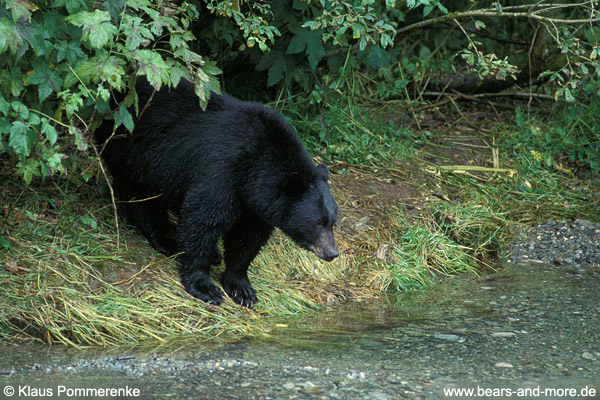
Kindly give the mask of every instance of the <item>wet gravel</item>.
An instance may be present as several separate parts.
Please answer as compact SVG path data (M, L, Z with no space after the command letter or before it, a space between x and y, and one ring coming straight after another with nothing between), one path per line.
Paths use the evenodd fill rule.
M562 265L577 268L600 265L600 224L595 224L586 220L578 219L574 221L554 221L550 220L521 232L509 250L508 262L516 263L529 262L538 262L556 265Z
M100 351L29 346L0 347L0 399L33 398L89 399L106 397L56 395L60 384L65 388L102 388L138 389L140 393L126 392L118 398L131 399L376 399L443 399L464 397L448 396L445 390L466 388L494 394L503 388L505 396L476 396L471 398L515 398L515 390L572 389L578 391L572 396L533 395L525 398L600 398L600 267L598 245L598 226L584 221L548 222L524 232L513 246L512 262L498 272L477 278L468 276L449 279L428 290L404 294L398 299L350 305L346 309L323 311L314 316L298 317L296 325L268 340L248 340L216 347L166 347L153 349ZM26 396L5 396L6 386L29 390ZM54 396L32 396L43 389L52 389Z

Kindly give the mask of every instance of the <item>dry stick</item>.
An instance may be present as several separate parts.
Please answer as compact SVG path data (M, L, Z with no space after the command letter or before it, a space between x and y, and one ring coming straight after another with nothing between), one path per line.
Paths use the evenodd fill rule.
M117 206L116 203L116 199L113 188L111 184L107 173L105 169L99 152L92 139L90 143L98 160L98 163L102 173L107 183L111 197L111 200L114 214L114 218L117 235L117 249L119 249L120 243L120 238Z
M118 250L120 246L120 232L118 218L118 209L117 209L115 193L107 173L104 167L101 157L101 152L103 152L108 142L113 138L116 133L116 128L109 138L105 142L100 152L98 150L93 141L93 140L90 141L91 145L98 160L98 164L105 180L109 188L113 210L114 216L115 226L117 234L116 245ZM137 124L145 110L147 109L151 102L156 92L155 88L150 97L146 103L144 107L138 116L136 123ZM124 100L119 104L122 106Z
M474 94L467 95L474 98L497 97L506 97L527 98L532 97L541 99L546 100L555 100L554 96L550 95L541 94L533 93L480 93ZM435 97L439 97L448 93L442 92L433 91L423 92L423 96Z
M531 95L533 91L532 63L532 55L537 38L538 32L542 24L538 24L534 34L533 40L531 41L531 45L528 52L528 60L529 72L528 70L529 78L529 94ZM530 96L528 101L527 106L528 119L530 120L531 116L531 104L533 99L534 98Z
M158 90L154 89L150 97L146 103L144 107L138 116L137 121L136 119L136 124L139 123L140 120L143 114L149 106L154 96L157 91Z
M534 11L531 11L535 14L544 12L548 12L554 10L564 8L572 8L581 6L585 6L591 3L589 2L591 1L586 1L586 2L574 4L563 4L549 5L551 4L546 5L546 8Z
M115 196L114 191L111 184L102 162L100 155L92 137L92 139L88 141L91 145L98 160L98 163L109 188L109 191L111 195L111 200L113 208L114 217L117 234L117 250L120 246L120 236L118 219L118 215ZM94 109L90 121L94 120L96 114L97 108L98 97L96 97L94 105ZM85 123L79 115L75 114L80 121L84 124L85 128L84 133L89 131L89 125Z
M420 107L413 110L416 113L427 110L428 109L442 106L443 105L447 104L451 101L446 99L438 102Z

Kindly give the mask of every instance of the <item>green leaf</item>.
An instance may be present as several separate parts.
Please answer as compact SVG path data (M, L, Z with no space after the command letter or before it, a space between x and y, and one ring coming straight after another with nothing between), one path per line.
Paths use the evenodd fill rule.
M35 4L28 0L6 0L6 8L11 11L13 21L16 22L25 20L26 21L31 21L31 13L37 10L38 8Z
M125 43L125 48L131 51L138 49L142 43L147 42L154 39L154 36L150 29L143 25L143 22L142 18L125 15L123 19L123 34L126 38Z
M29 118L30 113L28 107L24 104L20 102L15 100L10 103L12 110L18 114L18 118L22 121L28 120Z
M74 25L82 28L82 39L88 41L92 47L98 49L103 47L108 44L113 42L114 36L118 34L118 27L111 23L110 12L97 9L93 12L81 11L76 14L68 16L65 20Z
M166 61L168 66L170 77L170 83L173 87L177 86L182 78L192 82L192 77L190 72L188 68L175 60L170 59Z
M23 177L25 184L28 185L31 183L33 176L40 176L40 163L37 159L30 158L29 159L20 161L17 165L19 167L18 171Z
M115 128L119 127L120 125L124 125L126 129L132 132L134 128L134 122L132 116L128 110L124 105L121 105L118 110L115 111L113 115L115 122Z
M214 62L207 62L204 67L196 70L195 83L195 92L200 100L200 106L204 109L206 106L211 93L221 93L219 82L214 75L221 73L221 70L217 68Z
M72 115L79 111L83 105L82 92L74 92L72 93L67 90L60 93L59 97L64 94L64 100L62 104L66 113L67 118L71 118Z
M272 66L268 69L268 80L267 82L268 86L272 86L282 80L285 74L286 70L286 65L285 58L283 57L276 59Z
M34 70L34 72L26 78L25 83L30 84L37 85L38 87L39 102L41 103L53 92L57 93L62 89L63 79L60 74L56 69L52 68L45 62L38 61L32 63Z
M88 144L83 135L82 131L78 128L75 126L71 125L68 130L69 134L73 135L75 140L75 144L78 150L83 151L87 149L88 148Z
M4 91L4 93L10 93L11 96L18 97L24 88L23 83L24 79L19 68L7 67L9 68L0 68L0 86Z
M60 41L55 47L57 51L56 55L56 59L59 63L65 59L72 65L76 65L80 60L84 60L86 56L82 49L80 48L79 43L74 41L72 42Z
M0 95L0 113L4 114L3 115L7 116L10 109L10 105L5 99L1 92Z
M163 84L168 83L169 79L169 71L167 65L159 54L150 50L139 50L134 53L134 59L138 65L137 75L145 75L151 85L157 90L159 90Z
M83 9L87 6L85 0L55 0L51 2L52 7L65 7L69 14L74 14Z
M291 40L286 51L286 54L296 54L305 51L308 56L308 60L311 68L315 69L318 63L325 53L322 36L322 30L300 30Z
M116 89L122 89L122 78L125 74L125 61L121 58L114 56L109 56L107 51L107 53L102 55L98 57L99 79L108 82L110 86Z
M443 6L441 2L437 1L435 3L439 10L444 14L448 14L448 9L444 6Z
M393 41L389 35L385 33L382 33L381 36L380 40L381 46L382 48L386 48L388 46L393 46Z
M129 0L126 2L127 6L135 10L139 10L143 8L149 7L151 6L151 2L147 0Z
M56 143L58 136L57 132L55 128L49 121L47 118L42 118L41 123L41 132L45 135L49 142L52 146Z
M27 125L21 121L14 121L11 126L10 130L9 141L9 145L16 153L22 157L28 156L35 143L37 136L35 132L31 131Z
M306 47L306 41L303 36L304 35L295 35L291 40L286 51L287 54L296 54L302 52Z
M0 18L0 54L4 53L8 48L12 54L15 55L24 48L25 44L23 30L13 21L7 18Z
M575 98L572 94L570 89L567 87L565 87L564 90L565 97L566 101L570 103L575 102Z

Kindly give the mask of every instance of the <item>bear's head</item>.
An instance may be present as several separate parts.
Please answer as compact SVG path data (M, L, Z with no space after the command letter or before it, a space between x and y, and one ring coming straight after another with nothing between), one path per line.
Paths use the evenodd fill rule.
M331 261L340 255L333 232L333 227L337 220L337 214L338 208L330 192L328 182L329 174L327 168L323 163L314 168L314 174L291 173L286 179L284 187L284 195L286 204L283 221L277 226L301 247L310 251L320 258L326 261Z

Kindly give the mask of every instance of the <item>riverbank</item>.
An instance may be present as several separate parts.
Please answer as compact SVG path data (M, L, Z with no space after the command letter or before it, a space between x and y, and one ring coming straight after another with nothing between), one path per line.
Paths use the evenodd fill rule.
M193 347L73 352L63 347L48 349L37 346L2 349L5 356L0 362L0 385L28 385L34 388L78 387L139 388L142 398L215 399L239 398L280 399L447 399L452 389L490 390L516 393L520 390L573 389L584 398L598 398L600 377L600 295L597 288L600 283L600 269L596 266L574 272L573 268L537 264L511 265L495 273L476 278L465 276L449 278L426 290L405 294L391 304L382 300L298 319L288 330L265 341L252 340L212 347Z

